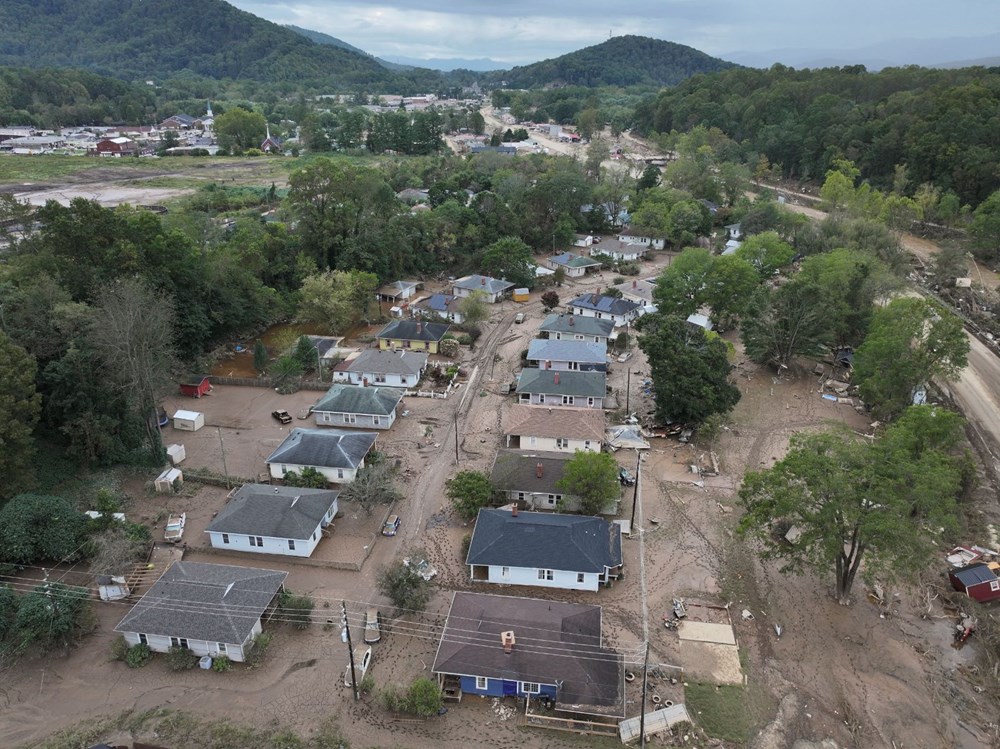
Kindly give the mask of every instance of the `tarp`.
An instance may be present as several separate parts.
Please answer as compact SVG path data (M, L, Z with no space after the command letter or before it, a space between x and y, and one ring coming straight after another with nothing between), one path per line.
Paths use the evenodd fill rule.
M646 439L642 437L639 426L635 425L613 425L606 428L606 441L613 450L622 449L649 449L650 445Z
M676 704L671 706L646 713L643 729L647 737L663 732L680 723L693 723L684 704ZM640 738L640 717L627 719L619 722L619 732L622 743L627 744Z

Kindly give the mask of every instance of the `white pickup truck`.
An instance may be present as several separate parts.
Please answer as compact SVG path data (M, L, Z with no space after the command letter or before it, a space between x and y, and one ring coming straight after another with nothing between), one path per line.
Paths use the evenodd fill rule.
M167 542L176 544L181 541L183 534L186 521L186 512L179 515L169 515L164 533L164 537Z

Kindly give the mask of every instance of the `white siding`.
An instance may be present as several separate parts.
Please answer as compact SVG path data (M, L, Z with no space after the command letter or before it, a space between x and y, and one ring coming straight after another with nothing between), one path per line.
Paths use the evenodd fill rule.
M208 642L200 640L188 639L188 649L197 656L209 655L214 657L223 654L218 642ZM154 635L146 635L147 644L153 652L166 653L172 645L170 636ZM243 645L236 643L225 643L225 653L233 662L241 662L245 661ZM127 632L122 634L127 643L131 646L140 644L140 634L133 632ZM260 633L261 627L259 619L254 627L255 633Z
M602 443L596 440L591 440L588 445L586 441L581 439L564 438L560 444L556 438L542 437L520 436L520 449L530 449L534 450L572 453L578 450L600 451Z
M292 464L270 463L269 466L270 475L274 478L280 479L284 477L285 473L289 471L293 471L297 473L301 473L302 469L307 467L314 468L320 473L326 477L329 483L348 483L354 480L357 470L365 466L363 460L357 469L343 468L345 469L339 469L320 466L307 466Z
M631 315L617 315L606 313L598 312L594 310L577 307L570 307L573 314L585 317L592 317L607 320L612 320L617 328L623 326L630 320L635 320L638 316L638 310Z
M214 532L208 532L212 546L220 549L263 554L269 554L299 557L310 557L322 537L322 526L317 526L312 539L289 539L261 536L255 537L261 539L263 546L251 545L249 535ZM289 540L294 543L294 549L289 548ZM228 544L224 541L223 536L228 537Z
M322 411L314 411L315 422L317 426L330 426L340 428L354 428L387 430L394 424L396 415L394 412L387 416L376 416L364 414L350 414Z
M549 336L551 340L561 340L578 341L598 343L603 343L607 346L608 338L604 336L590 335L584 335L576 333L556 332L550 332Z
M552 570L552 580L545 580L539 579L539 570L532 568L489 566L489 578L485 582L500 584L521 585L546 588L554 588L570 590L576 590L597 591L600 585L597 573L582 573L584 577L583 582L578 581L578 573L570 571ZM507 569L507 575L502 574Z
M603 398L598 397L578 396L567 396L538 393L521 393L519 399L519 403L527 403L533 405L578 407L583 407L600 409L603 408ZM569 402L564 402L564 398L572 399Z

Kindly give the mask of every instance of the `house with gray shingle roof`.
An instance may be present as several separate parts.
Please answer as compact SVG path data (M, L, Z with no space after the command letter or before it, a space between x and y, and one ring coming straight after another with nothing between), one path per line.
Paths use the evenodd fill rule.
M461 298L467 297L477 290L485 293L485 301L489 303L496 303L516 285L503 279L496 279L491 277L475 274L455 280L452 284L454 296Z
M607 378L605 373L597 371L563 371L547 369L525 368L519 374L516 387L518 402L526 405L584 407L589 408L602 409L607 391Z
M509 502L517 502L520 509L549 511L580 512L582 503L580 497L566 493L559 485L564 475L566 463L575 456L569 453L528 450L499 449L490 472L490 481L499 492L503 493ZM606 503L600 512L604 515L617 515L620 503L620 496Z
M313 468L325 476L330 483L347 483L353 481L357 473L365 464L365 459L374 446L377 435L371 432L349 431L337 429L315 429L295 428L265 460L272 478L282 479L290 470L300 474L303 468Z
M547 259L550 268L554 270L562 268L567 278L580 278L589 273L595 273L600 270L602 264L600 260L586 257L567 252L563 252L555 255Z
M581 341L565 340L535 339L530 342L527 355L527 365L544 369L567 371L607 371L607 344Z
M549 340L573 340L607 344L609 339L614 334L614 321L570 314L551 314L544 319L539 329L539 333L547 333Z
M395 421L397 408L404 394L403 389L387 387L345 384L334 384L312 409L317 426L327 426L365 428L385 430L390 428Z
M302 557L310 557L322 537L323 529L331 523L337 512L339 492L320 489L285 487L257 484L246 484L233 493L225 506L206 528L212 546L219 549Z
M512 510L483 508L479 512L466 560L472 580L478 582L595 591L603 584L618 578L623 568L621 526L599 517L555 513L521 512L515 506Z
M568 305L572 314L601 319L612 320L617 328L630 322L634 322L641 313L642 305L628 300L596 294L584 294L571 301Z
M366 380L370 384L404 388L417 386L428 363L428 354L409 351L386 351L375 349L368 349L348 358L334 367L333 374L333 382L346 382L356 385L363 385Z
M115 628L130 646L145 644L153 651L166 653L172 647L184 648L199 656L226 656L233 661L243 662L250 651L254 640L262 631L261 618L282 588L287 572L217 564L178 561L171 565Z
M426 322L422 319L413 320L405 319L398 319L389 323L376 337L380 350L405 350L426 351L431 354L437 354L440 342L444 337L450 326L443 323Z

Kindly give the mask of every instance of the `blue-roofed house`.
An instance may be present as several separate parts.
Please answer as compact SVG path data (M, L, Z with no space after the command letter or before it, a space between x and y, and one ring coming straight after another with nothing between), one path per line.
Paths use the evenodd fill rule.
M619 327L635 321L642 314L642 306L638 303L615 297L604 296L599 294L584 294L569 302L568 306L573 314L610 320L614 322L615 327Z
M437 317L456 324L462 324L464 317L460 310L461 299L453 295L440 293L436 293L418 302L414 306L418 313L428 317Z
M541 339L535 339L530 342L527 355L527 366L559 371L586 371L607 372L607 344L581 341Z

